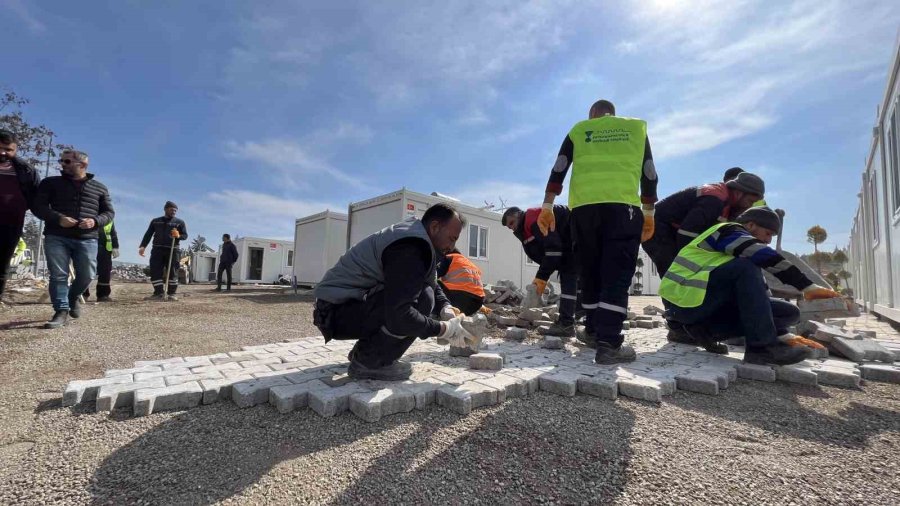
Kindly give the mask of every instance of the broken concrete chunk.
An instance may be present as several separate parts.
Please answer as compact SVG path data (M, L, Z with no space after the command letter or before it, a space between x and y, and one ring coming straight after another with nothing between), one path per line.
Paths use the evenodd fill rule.
M664 310L653 305L649 305L643 308L643 315L653 315L664 316Z
M528 333L526 329L518 328L513 327L508 329L505 336L506 339L510 339L518 341L524 341L527 337Z
M874 361L889 363L893 362L895 358L893 352L876 342L869 340L860 340L846 339L842 337L835 337L831 343L833 350L839 354L855 362Z
M561 338L557 336L544 336L541 343L541 347L547 349L563 349L563 342Z

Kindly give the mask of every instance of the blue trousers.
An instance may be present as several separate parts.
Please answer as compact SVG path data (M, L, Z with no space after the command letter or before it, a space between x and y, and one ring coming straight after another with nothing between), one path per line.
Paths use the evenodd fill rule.
M88 287L96 273L96 263L98 244L97 239L79 239L48 235L45 239L45 254L50 276L49 287L49 293L54 310L69 310L72 301L82 294ZM70 287L68 281L70 261L74 267L75 277Z
M749 260L742 258L735 259L711 271L704 303L695 308L683 308L671 303L667 304L673 320L686 324L703 324L716 336L726 337L745 336L747 347L761 347L777 343L777 336L788 332L788 327L799 322L800 312L797 306L785 301L770 298L761 269Z

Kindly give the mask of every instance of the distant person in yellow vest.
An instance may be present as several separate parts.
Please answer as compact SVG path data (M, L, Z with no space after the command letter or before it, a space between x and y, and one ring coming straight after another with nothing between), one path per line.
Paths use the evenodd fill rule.
M117 233L113 221L98 230L97 276L96 291L97 302L111 302L111 282L112 260L119 257L119 245ZM90 295L89 288L83 294L86 301Z
M810 355L809 347L822 348L816 342L791 334L788 328L799 320L800 312L794 304L770 297L762 271L767 270L781 281L800 290L806 300L841 297L839 293L815 284L776 251L768 246L780 223L779 216L769 208L762 207L746 210L732 222L714 224L682 249L660 282L659 294L667 303L667 318L670 324L682 324L683 330L700 342L744 335L746 342L744 361L748 363L784 365L798 363Z
M458 249L454 249L443 258L437 269L438 283L453 306L469 317L477 312L490 313L489 309L483 306L485 297L485 293L482 281L482 270L467 257L462 254Z
M564 178L572 164L572 177L569 190L570 220L573 238L573 247L582 290L582 307L590 314L597 345L595 363L608 364L633 361L636 357L634 350L624 342L621 330L628 311L628 291L635 271L640 243L653 235L654 215L658 180L647 134L647 125L643 120L615 116L615 107L610 101L600 100L590 108L589 119L577 123L564 139L549 179L538 224L544 236L556 228L553 204L556 196L562 192Z

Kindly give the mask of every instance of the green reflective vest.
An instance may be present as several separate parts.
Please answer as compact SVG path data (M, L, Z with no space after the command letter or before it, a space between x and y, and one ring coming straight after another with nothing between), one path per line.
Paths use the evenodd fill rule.
M14 252L14 256L17 256L21 254L27 249L27 245L24 239L20 238L17 244L17 246Z
M730 222L724 222L714 225L694 239L682 249L662 279L658 290L660 297L679 307L686 308L698 307L703 303L706 294L709 277L712 270L734 259L734 256L721 252L704 249L699 246L707 237L716 234L721 227L735 224Z
M572 174L569 192L569 207L574 208L585 205L600 203L621 203L639 206L640 200L638 195L647 135L647 123L639 119L611 116L605 116L579 122L570 130L569 137L574 146Z
M113 226L113 222L112 221L103 227L103 231L105 236L106 241L105 243L105 247L108 252L112 252L113 246L111 235L111 231Z
M753 203L751 207L766 207L767 205L767 203L764 198Z

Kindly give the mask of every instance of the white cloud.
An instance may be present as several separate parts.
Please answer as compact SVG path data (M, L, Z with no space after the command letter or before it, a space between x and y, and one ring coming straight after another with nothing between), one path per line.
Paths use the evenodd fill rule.
M0 8L7 12L11 12L17 15L18 17L33 34L40 34L46 32L47 28L46 25L29 12L29 10L25 3L20 0L2 0L0 3Z

